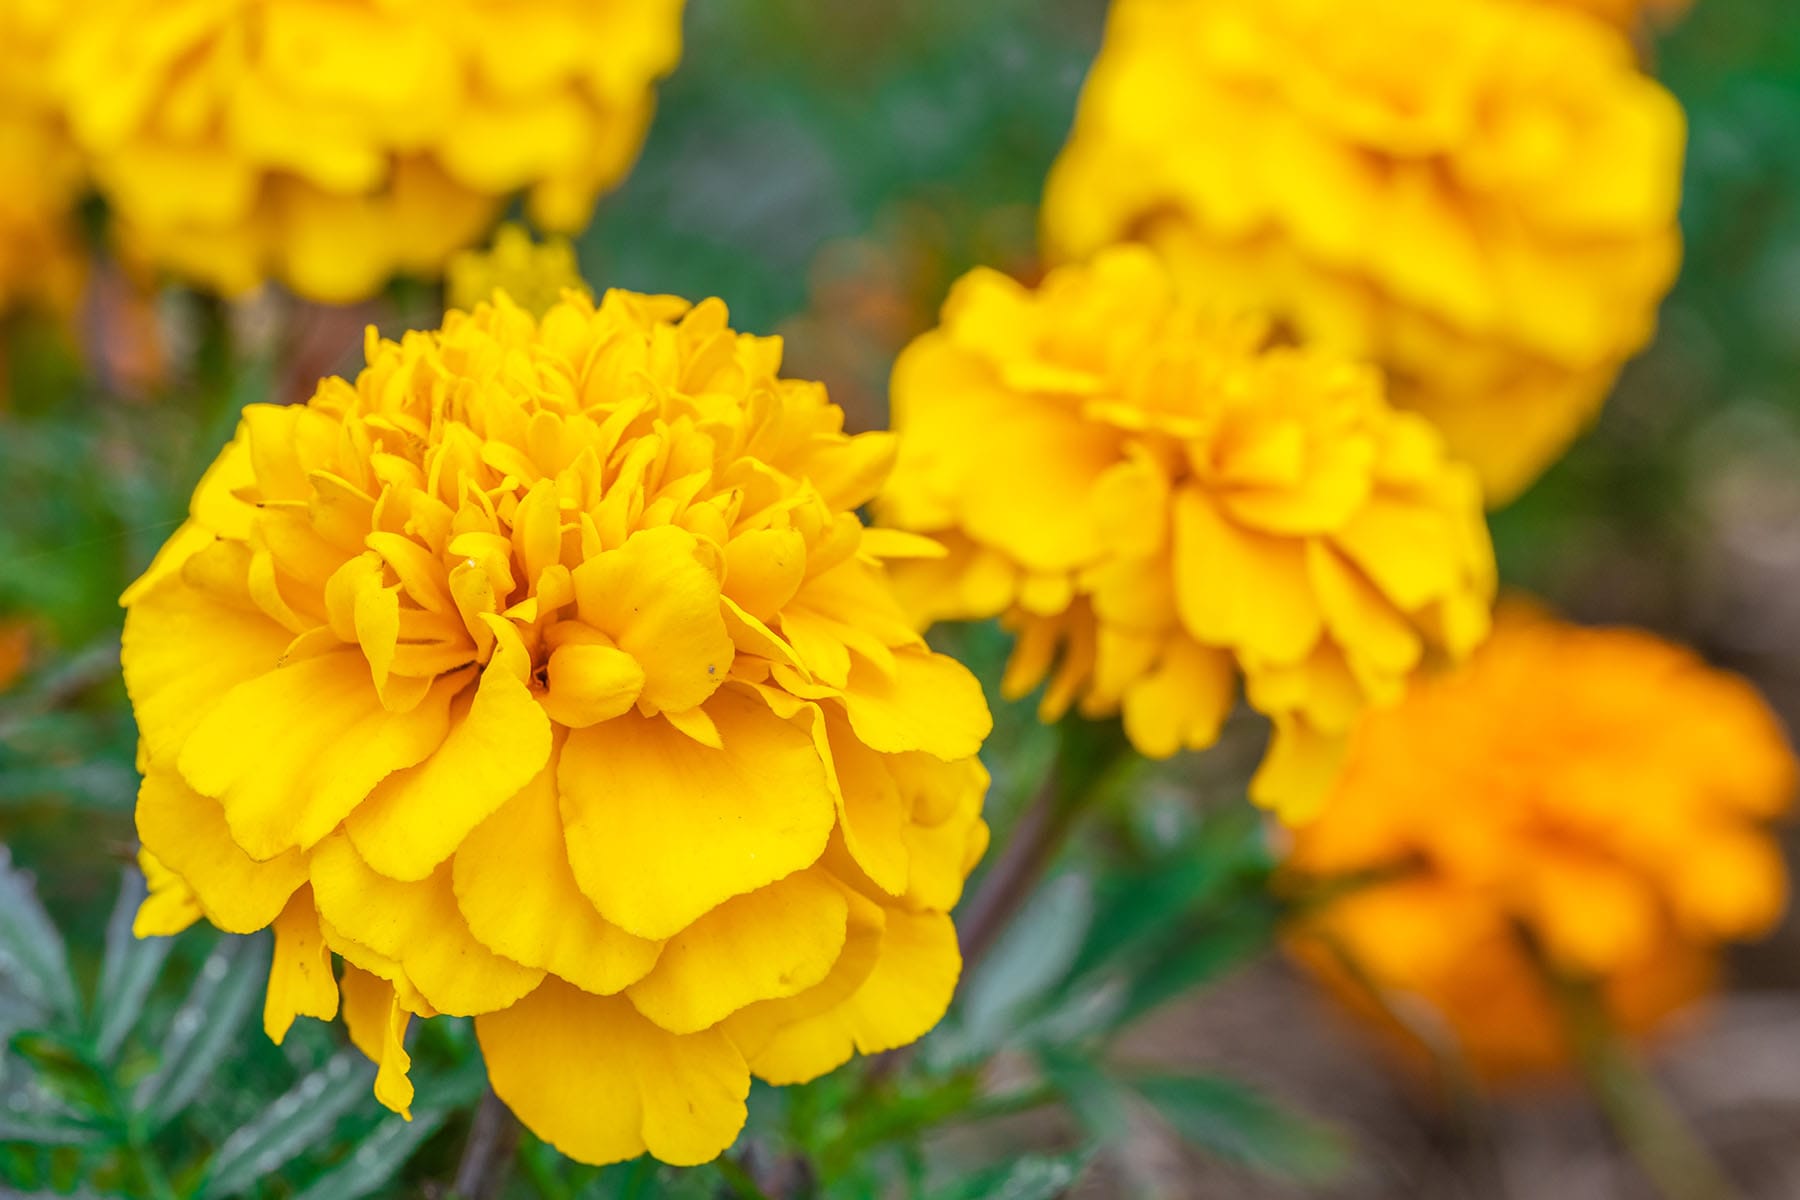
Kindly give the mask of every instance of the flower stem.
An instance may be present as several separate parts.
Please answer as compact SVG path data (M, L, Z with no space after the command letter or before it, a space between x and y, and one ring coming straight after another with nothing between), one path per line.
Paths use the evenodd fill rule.
M491 1200L503 1191L510 1169L519 1135L519 1124L490 1086L484 1093L473 1117L468 1138L451 1189L456 1200Z
M1593 986L1551 974L1550 985L1560 1004L1574 1054L1591 1093L1621 1143L1664 1200L1734 1200L1740 1193L1673 1102L1613 1027Z
M1068 833L1125 752L1122 735L1115 722L1096 723L1070 717L1059 725L1057 751L1052 764L1005 843L1005 848L958 914L957 920L965 971L985 955L1060 852Z

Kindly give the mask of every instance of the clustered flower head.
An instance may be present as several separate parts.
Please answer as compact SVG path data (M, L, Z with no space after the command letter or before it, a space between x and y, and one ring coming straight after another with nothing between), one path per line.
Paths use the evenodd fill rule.
M0 315L26 305L65 313L74 307L84 273L73 212L82 184L80 161L51 101L42 61L55 30L64 18L61 4L49 0L0 0Z
M1308 815L1325 789L1351 724L1366 705L1398 699L1404 680L1435 654L1464 655L1485 635L1495 571L1474 474L1449 460L1436 433L1424 419L1389 408L1376 371L1328 353L1271 344L1263 321L1211 314L1205 297L1186 296L1147 249L1125 246L1053 272L1036 291L986 269L963 278L946 302L941 326L910 345L895 368L891 403L901 454L879 510L884 521L943 543L948 556L907 562L896 574L920 619L1004 617L1018 637L1003 689L1021 697L1048 677L1040 715L1053 721L1073 706L1089 718L1121 713L1131 742L1153 758L1210 745L1233 704L1240 674L1251 705L1273 717L1276 735L1252 794L1294 820Z
M1357 731L1345 770L1319 820L1297 832L1287 870L1336 896L1305 918L1294 941L1303 958L1367 1012L1374 992L1413 1034L1453 1044L1490 1078L1548 1069L1567 1062L1570 1050L1548 978L1559 976L1595 987L1618 1025L1642 1033L1705 990L1720 942L1759 936L1774 925L1785 905L1786 879L1780 848L1764 824L1789 809L1796 787L1796 763L1774 715L1747 681L1709 668L1690 652L1634 630L1578 628L1509 603L1488 642L1456 674L1417 681L1401 705L1368 715Z
M1476 466L1494 502L1530 483L1593 417L1624 360L1645 344L1680 260L1676 218L1686 129L1678 103L1640 70L1625 36L1584 14L1525 0L1368 0L1349 21L1336 0L1117 0L1070 139L1048 182L1043 229L1050 257L1066 260L1123 238L1149 241L1184 274L1277 316L1305 339L1375 361L1387 371L1393 400L1436 421L1456 454Z
M916 636L884 579L884 557L931 551L920 539L863 527L853 510L874 495L892 462L891 434L848 435L821 385L779 377L780 341L734 333L723 305L612 291L595 303L575 294L537 320L504 298L393 343L371 336L357 380L327 379L304 407L248 406L238 433L197 488L189 518L125 597L124 671L142 735L138 824L151 894L138 915L139 934L168 933L201 916L231 933L275 928L264 1024L279 1041L297 1015L345 1016L352 1035L380 1064L376 1095L403 1111L412 1097L402 1036L411 1016L472 1015L493 1087L532 1130L573 1157L599 1164L649 1153L678 1165L711 1159L738 1135L751 1074L782 1085L920 1037L945 1011L961 964L949 912L987 839L978 748L991 722L975 678Z
M274 278L313 300L340 302L364 299L397 272L437 276L451 253L477 241L512 196L526 192L534 221L544 228L572 233L585 222L598 193L621 179L639 149L653 106L652 83L672 68L680 52L681 0L149 0L93 0L69 8L62 18L55 70L66 116L117 219L126 253L226 293L241 293Z
M445 283L448 307L469 310L503 290L516 305L537 316L548 312L568 290L586 291L573 245L566 236L535 243L526 228L510 222L499 228L490 247L460 251L449 260Z

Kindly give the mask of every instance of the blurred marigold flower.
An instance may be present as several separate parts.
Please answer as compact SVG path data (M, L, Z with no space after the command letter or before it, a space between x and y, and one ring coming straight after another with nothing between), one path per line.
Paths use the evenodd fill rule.
M30 663L32 655L32 643L31 628L26 622L0 618L0 692L4 692L22 677Z
M1511 497L1553 460L1596 413L1623 362L1651 338L1657 307L1675 276L1681 252L1676 224L1686 123L1676 100L1637 69L1632 45L1617 31L1580 14L1518 0L1368 0L1348 22L1336 0L1117 0L1070 139L1047 184L1043 234L1052 259L1081 256L1120 238L1149 241L1185 274L1279 316L1305 337L1384 366L1395 403L1424 413L1441 427L1454 453L1477 466L1492 503Z
M1788 809L1796 787L1796 763L1775 716L1748 683L1648 634L1624 629L1581 629L1508 603L1490 639L1460 672L1418 680L1401 705L1367 716L1356 733L1344 772L1320 820L1297 832L1287 870L1297 877L1344 888L1304 919L1293 942L1301 957L1367 1014L1380 1014L1374 995L1395 1003L1414 1034L1435 1027L1490 1078L1546 1070L1568 1062L1569 1048L1543 968L1596 986L1617 1025L1640 1034L1707 990L1719 942L1756 937L1772 927L1785 907L1786 875L1779 847L1762 825Z
M1449 460L1429 423L1386 405L1377 371L1322 352L1271 345L1260 320L1210 316L1144 248L1120 247L1051 274L1036 292L988 269L965 276L945 304L941 326L912 343L895 366L892 402L901 455L880 507L885 522L941 540L949 555L902 564L895 573L919 619L1004 617L1018 638L1003 688L1017 698L1050 677L1039 712L1048 722L1075 705L1087 717L1121 714L1135 748L1157 758L1210 745L1232 705L1240 672L1251 704L1275 719L1276 738L1252 791L1292 820L1308 816L1330 778L1353 720L1365 705L1398 699L1402 684L1433 649L1463 656L1486 634L1495 571L1474 474Z
M1646 21L1661 25L1670 24L1683 15L1692 7L1692 0L1539 0L1539 2L1590 13L1627 30L1635 29Z
M447 306L469 311L501 290L520 307L535 315L544 315L560 300L565 290L587 291L571 241L556 236L538 244L524 227L510 222L501 226L489 248L464 250L450 258L446 281Z
M75 308L85 271L74 211L82 186L80 160L51 100L42 62L55 30L65 19L63 5L49 0L0 0L0 314L29 305L65 315Z
M916 1039L945 1011L961 964L949 912L987 839L978 748L991 723L978 683L916 636L884 579L883 557L912 545L855 517L891 466L891 434L850 435L819 384L779 378L780 341L733 333L724 305L613 291L598 303L573 295L537 321L504 297L395 343L369 338L367 367L354 382L329 378L305 407L248 406L235 438L197 488L189 520L125 597L124 674L140 726L145 777L136 814L153 891L138 917L140 934L169 933L199 914L232 933L275 927L265 1027L279 1041L296 1015L345 1016L353 1038L381 1063L376 1095L404 1111L412 1094L402 1036L410 1015L472 1014L494 1088L532 1130L575 1158L601 1163L649 1153L682 1165L712 1159L741 1129L750 1074L784 1085Z
M127 254L228 293L244 292L273 277L310 299L337 303L365 299L397 272L437 276L452 253L477 241L512 195L525 191L538 226L566 233L585 223L597 194L622 178L638 151L653 108L652 85L679 57L681 0L275 0L95 0L71 7L62 21L55 76L68 119L116 216Z

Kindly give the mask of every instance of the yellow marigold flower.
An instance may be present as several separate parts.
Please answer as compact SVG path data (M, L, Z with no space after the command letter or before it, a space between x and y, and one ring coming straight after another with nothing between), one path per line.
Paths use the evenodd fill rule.
M1383 365L1395 401L1438 422L1456 455L1476 465L1494 502L1526 486L1593 417L1623 362L1651 338L1657 305L1675 277L1680 251L1676 223L1686 126L1678 103L1636 67L1632 46L1618 32L1579 14L1516 0L1368 0L1349 21L1336 0L1117 0L1069 141L1050 177L1042 223L1051 257L1081 256L1118 239L1145 239L1205 286L1273 312L1307 338Z
M189 520L125 597L124 670L140 729L145 776L136 815L152 889L138 932L166 933L201 914L225 931L275 931L265 1028L279 1041L296 1015L345 1015L352 1037L381 1063L376 1095L402 1111L413 1096L401 1037L410 1016L473 1015L494 1088L531 1129L572 1156L598 1164L648 1152L672 1164L710 1160L736 1138L751 1074L782 1085L918 1038L943 1014L961 965L949 912L988 837L979 813L987 777L974 756L991 723L978 684L962 666L925 648L889 588L881 559L909 545L856 519L892 462L891 434L849 435L819 384L779 378L780 342L732 332L724 305L610 291L597 305L575 294L537 320L504 297L395 344L371 338L357 380L327 379L305 407L248 406L237 435L197 488Z
M523 309L538 316L548 312L562 297L566 290L587 291L572 243L566 237L554 237L537 244L524 227L509 222L499 229L489 249L461 251L450 259L446 282L448 306L469 311L501 290Z
M1036 292L988 269L968 274L951 292L940 327L912 343L896 365L891 399L901 454L881 508L884 521L944 542L949 556L906 564L901 580L920 619L1004 617L1019 637L1003 686L1015 698L1050 676L1040 715L1052 721L1073 705L1090 718L1120 713L1138 750L1157 758L1212 743L1243 675L1250 703L1274 719L1277 738L1253 788L1257 799L1298 820L1318 800L1354 718L1367 703L1391 700L1431 648L1462 656L1485 634L1495 573L1475 478L1450 462L1429 423L1386 405L1377 372L1326 353L1271 345L1260 320L1211 317L1144 248L1126 246L1052 273Z
M1691 6L1691 0L1540 0L1538 1L1590 13L1625 29L1634 29L1647 20L1662 24L1670 23L1686 13Z
M1289 870L1322 881L1367 879L1307 918L1295 942L1303 958L1347 994L1352 972L1386 996L1426 1009L1416 1024L1447 1032L1485 1075L1500 1077L1566 1064L1569 1049L1537 955L1555 971L1596 984L1620 1026L1641 1033L1706 990L1721 941L1754 937L1773 927L1785 905L1786 875L1779 847L1762 824L1787 810L1796 788L1796 763L1775 716L1745 680L1707 667L1694 654L1641 632L1579 628L1509 604L1487 643L1455 674L1417 681L1401 705L1367 716L1356 733L1344 772L1321 818L1296 834Z
M0 0L0 313L29 304L64 313L74 307L85 270L72 214L82 185L77 153L51 104L41 64L53 30L63 18L61 5L47 0Z
M547 230L572 231L584 223L598 193L621 179L638 151L653 108L652 83L672 68L680 52L680 0L273 0L95 0L68 8L57 58L57 82L71 125L118 220L126 250L144 260L228 293L245 292L271 277L320 302L364 299L397 272L436 276L452 253L477 241L513 194L527 192L534 221Z

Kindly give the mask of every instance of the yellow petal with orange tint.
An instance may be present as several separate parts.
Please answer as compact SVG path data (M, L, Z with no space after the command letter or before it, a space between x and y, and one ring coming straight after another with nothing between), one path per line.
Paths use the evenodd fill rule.
M453 706L449 732L441 745L422 764L389 774L347 818L345 827L361 856L375 869L396 880L424 880L456 850L462 839L530 781L550 758L552 725L528 687L497 662L483 673L472 699L460 696Z
M234 837L251 856L267 860L295 846L309 847L328 834L391 772L418 764L441 745L448 728L450 700L464 680L447 676L418 707L407 713L389 713L381 703L360 652L339 651L297 661L237 686L194 728L177 761L182 774L198 792L221 799Z
M554 756L538 775L463 841L454 858L453 883L458 905L474 936L493 951L522 964L543 968L585 990L609 995L642 978L658 960L660 943L635 936L603 919L577 886L567 860L556 786L556 761Z
M571 734L557 772L570 863L580 887L606 919L643 938L668 938L716 905L784 877L818 859L836 815L822 763L806 731L776 716L756 698L727 690L707 706L724 743L722 751L704 747L661 721L630 714Z
M477 1017L476 1029L493 1089L531 1131L571 1158L595 1165L624 1161L648 1151L664 1162L684 1167L712 1160L732 1144L745 1121L750 1074L741 1054L719 1029L683 1035L666 1032L639 1014L623 996L596 997L550 977L533 993L505 1010Z
M384 877L362 860L347 837L333 834L314 849L310 864L313 889L321 917L350 938L398 964L428 1003L436 1010L454 1015L469 1015L505 1007L534 988L544 973L497 955L474 938L455 901L451 868L448 863L423 882L401 882Z
M195 792L172 770L152 769L140 786L136 817L138 833L146 850L183 880L210 921L227 932L250 933L272 923L307 877L307 860L295 849L261 862L251 859L234 840L219 802Z
M329 1021L337 1013L340 993L332 970L331 955L324 943L309 886L296 891L275 921L273 961L265 995L264 1028L271 1041L281 1045L296 1016L303 1015Z
M709 1027L751 1003L794 995L822 981L844 947L848 905L840 886L820 869L799 872L755 891L727 900L669 939L652 971L626 991L638 1011L671 1033L692 1033Z

